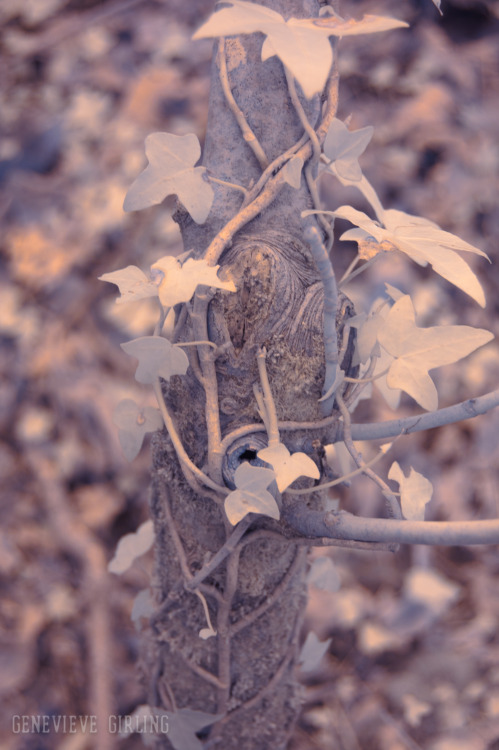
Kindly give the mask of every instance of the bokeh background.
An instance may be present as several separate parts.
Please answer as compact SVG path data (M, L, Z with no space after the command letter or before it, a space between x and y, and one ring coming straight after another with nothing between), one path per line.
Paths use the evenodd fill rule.
M139 636L130 616L136 594L147 586L152 560L146 556L121 578L106 572L118 540L147 519L149 453L147 447L130 466L123 458L112 420L113 408L124 397L152 404L151 396L133 381L134 366L118 344L149 332L156 312L145 302L115 307L114 287L97 280L101 274L133 263L145 269L160 256L181 251L181 241L168 204L126 216L121 209L125 192L145 164L143 141L149 132L196 133L203 141L207 116L211 42L191 42L191 35L213 8L213 0L2 0L0 7L0 440L1 746L7 750L75 750L142 747L140 737L94 736L83 733L14 734L13 715L129 715L146 699L136 666ZM499 559L496 548L412 548L396 553L331 551L336 592L312 589L306 625L332 643L319 668L304 675L304 711L293 740L292 750L497 750L499 746ZM342 41L340 48L341 91L339 117L351 117L350 128L375 125L375 136L360 163L385 205L425 216L487 252L496 266L474 257L469 260L483 282L489 304L484 311L444 281L404 259L383 261L349 290L359 304L370 305L387 280L413 295L421 325L462 323L499 331L499 252L499 3L492 0L443 0L443 18L429 0L343 1L342 14L385 13L409 21L411 30ZM458 520L498 516L499 416L493 412L481 418L396 442L391 455L406 469L412 465L434 482L434 496L428 518ZM495 389L499 380L499 351L494 342L455 367L442 368L436 375L442 406ZM368 514L381 511L376 489L361 479L338 497L344 507ZM332 184L324 183L324 198L331 208L346 201L365 211L361 198ZM393 418L394 414L378 395L368 407L363 403L353 421ZM339 270L346 268L353 250L339 243L334 256ZM417 414L417 407L407 398L399 414Z

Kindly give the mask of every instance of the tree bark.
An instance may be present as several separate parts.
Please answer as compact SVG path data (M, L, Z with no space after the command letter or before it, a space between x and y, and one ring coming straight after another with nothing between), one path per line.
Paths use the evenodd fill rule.
M151 508L157 540L154 585L158 604L144 647L143 664L150 691L149 704L171 711L185 707L222 716L205 734L205 747L244 750L284 749L300 708L300 693L295 674L300 629L306 601L307 547L299 546L280 534L281 523L260 515L255 518L235 549L204 581L199 590L205 596L217 636L202 640L198 632L207 625L201 599L185 585L185 573L194 574L221 548L232 530L219 501L191 477L185 477L169 438L163 432L154 439ZM208 304L201 294L188 314L178 311L180 341L198 340L201 329L219 349L214 363L209 353L199 358L193 346L186 350L192 364L186 375L162 384L164 395L182 441L194 464L229 486L239 462L259 463L255 453L267 443L252 388L259 383L256 353L265 346L267 369L279 420L307 421L321 419L319 404L324 377L323 287L303 235L301 211L312 206L304 178L298 191L286 185L271 204L235 235L219 261L236 282L237 293L218 292ZM226 39L225 56L231 91L270 162L300 140L304 132L288 95L282 64L275 57L261 63L262 34ZM203 161L212 176L250 188L257 182L263 170L243 137L220 83L220 51L215 43L209 117ZM179 205L176 214L187 249L200 258L215 236L239 210L242 198L239 192L216 183L214 204L206 224L198 227ZM215 372L222 439L242 425L255 423L255 431L227 445L225 455L213 468L208 462L209 429L205 417L206 401L217 396L205 394L206 372ZM321 444L333 441L336 424L318 431L288 430L280 436L290 451L304 451L321 467ZM317 16L319 4L313 0L267 0L261 3L289 18ZM318 98L303 104L313 126L318 122L322 106ZM352 312L348 300L343 299L337 317L337 331ZM310 496L309 507L321 510L320 497ZM197 304L208 313L199 320ZM167 737L161 739L161 747L172 747ZM286 494L277 500L286 505Z

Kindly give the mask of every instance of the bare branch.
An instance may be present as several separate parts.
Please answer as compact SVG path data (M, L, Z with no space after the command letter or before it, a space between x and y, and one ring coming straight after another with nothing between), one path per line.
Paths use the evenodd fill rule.
M477 398L472 398L455 405L420 415L377 423L359 424L352 424L351 429L353 440L365 440L391 438L402 435L434 428L472 418L485 413L499 405L499 389ZM342 440L342 429L340 425L336 440Z
M357 517L344 511L336 512L327 512L313 511L300 505L296 504L285 510L283 519L294 529L307 538L324 537L373 542L393 542L403 544L419 544L447 546L489 544L499 543L499 519L451 522L431 522Z

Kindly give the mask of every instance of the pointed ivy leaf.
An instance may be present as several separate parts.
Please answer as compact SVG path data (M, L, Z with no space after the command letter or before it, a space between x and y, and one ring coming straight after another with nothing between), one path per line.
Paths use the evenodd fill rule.
M119 287L121 296L116 300L117 304L136 300L154 296L157 296L158 292L157 288L138 267L131 265L113 272L104 274L98 278L109 283L113 283Z
M149 520L142 524L135 533L131 533L122 537L119 542L114 556L108 565L109 572L117 574L121 574L127 570L132 565L136 558L141 556L147 552L152 546L154 542L154 531L153 522Z
M300 84L306 97L310 98L323 90L333 59L331 46L328 39L329 33L317 28L304 26L302 22L293 18L286 22L280 14L260 5L240 0L227 0L231 7L224 7L213 14L208 20L194 35L194 39L261 32L266 36L261 53L263 61L275 55L287 66Z
M410 472L407 478L398 463L394 461L388 473L388 478L398 483L400 487L402 513L407 520L424 521L425 507L431 500L433 489L432 483L426 478L411 467Z
M262 46L262 62L277 54L283 64L289 69L300 85L306 98L310 99L323 91L333 60L333 54L331 45L329 41L329 34L311 26L307 27L302 20L292 18L270 30Z
M202 224L206 221L214 199L213 189L204 177L206 171L205 167L193 167L202 154L198 138L193 134L178 136L168 133L154 133L147 136L145 143L146 154L149 164L131 186L125 198L124 211L135 211L161 203L168 195L176 195L197 224Z
M487 330L474 328L467 326L439 326L423 329L416 327L414 307L409 296L405 295L394 304L386 318L385 322L378 334L378 341L387 352L395 358L387 375L387 384L393 388L400 388L410 395L425 409L432 411L438 408L438 394L428 371L434 368L456 362L493 339L493 334Z
M299 189L301 184L301 177L303 166L303 159L297 155L295 155L286 163L282 170L283 179L292 187L295 189Z
M270 464L273 468L276 476L276 480L279 491L282 492L300 476L306 476L315 479L320 479L320 474L319 469L311 458L302 452L297 452L291 455L286 447L281 442L277 446L264 448L258 452L258 458Z
M222 718L223 714L215 715L189 709L180 709L175 712L168 712L168 739L176 750L203 750L204 742L203 744L195 734L204 728L213 724ZM158 712L153 709L155 714Z
M205 627L207 628L202 628L199 632L199 636L202 640L206 640L217 635L217 631L210 627Z
M353 19L345 20L337 16L309 19L301 19L291 18L285 23L286 31L280 25L273 33L269 33L262 47L262 61L275 53L291 71L301 86L304 94L309 99L323 91L333 60L333 55L329 37L333 36L338 38L349 36L379 32L408 26L407 24L393 19L374 16L365 16L359 22ZM268 50L264 49L268 43Z
M390 371L389 369L395 360L385 349L381 348L380 355L377 360L373 374L375 387L379 391L390 408L395 411L399 406L402 393L401 389L390 386L387 379ZM388 373L379 377L375 377L388 370Z
M194 294L198 285L203 285L217 288L232 292L237 290L233 280L223 280L218 277L219 265L211 266L203 259L199 260L189 259L182 264L172 256L164 256L151 266L151 271L155 276L158 286L159 297L163 306L170 307L181 302L188 302Z
M193 35L193 39L197 39L221 36L229 36L237 34L248 34L260 31L265 34L277 33L277 29L285 24L283 17L277 12L256 3L244 2L240 0L227 0L226 4L233 7L225 7L215 12Z
M476 276L467 263L456 251L470 252L488 258L482 251L439 227L431 221L399 211L393 210L384 211L383 217L384 227L371 219L364 213L349 206L341 206L333 214L351 222L362 229L379 243L381 249L387 250L392 246L404 253L421 266L425 266L429 263L437 273L469 295L483 307L485 306L485 298L483 290Z
M441 9L441 0L432 0L433 3L436 7L441 15L443 15L443 11Z
M384 321L389 313L390 308L386 300L382 298L376 298L372 304L368 315L362 313L355 316L349 320L349 325L357 329L356 344L356 363L366 364L374 353L378 354L378 333L384 323Z
M350 325L357 329L356 350L358 363L365 364L370 358L377 344L378 331L383 324L384 319L379 312L371 312L368 317L364 314L359 315L349 321Z
M301 19L291 18L287 21L278 13L260 5L239 0L226 0L230 7L224 7L213 14L208 20L194 35L194 39L261 32L266 36L262 48L262 61L277 55L283 64L289 68L301 87L306 97L311 98L323 90L333 61L332 49L328 37L369 33L408 25L391 19L384 19L368 15L361 21L345 21L338 17L314 19Z
M370 126L354 131L349 131L346 125L336 117L332 121L325 139L323 149L325 156L332 161L328 168L344 179L355 182L360 181L362 177L362 172L357 160L364 151L372 137L375 128Z
M267 491L267 487L275 480L275 473L271 470L259 467L251 466L247 461L239 466L234 475L234 479L237 489L228 494L225 501L225 512L231 524L235 525L250 512L266 515L278 520L280 516L279 508L273 496Z
M321 590L332 592L338 591L340 587L340 580L338 572L331 558L322 555L314 560L307 577L307 583Z
M316 635L313 631L309 632L301 650L298 661L301 665L302 671L312 671L317 668L324 655L328 650L332 640L331 638L321 643Z
M121 348L129 355L136 358L139 362L136 372L135 377L138 382L146 384L153 384L159 376L169 381L171 375L181 375L185 374L189 365L189 360L184 351L166 339L159 336L146 336L121 344Z
M487 255L482 251L452 234L441 229L433 222L398 211L392 209L384 212L384 222L387 229L393 236L392 243L419 264L424 266L428 261L435 271L459 288L466 292L483 307L485 307L485 297L480 283L465 261L455 251L471 252L487 259Z
M126 457L130 462L137 456L141 448L146 433L154 432L163 428L163 420L158 410L153 407L139 407L133 399L125 399L120 402L114 410L113 419L114 423L118 428L118 434L121 446Z

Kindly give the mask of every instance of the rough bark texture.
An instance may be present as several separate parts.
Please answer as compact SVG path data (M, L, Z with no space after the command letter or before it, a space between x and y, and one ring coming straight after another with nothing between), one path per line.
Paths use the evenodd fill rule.
M179 554L180 544L191 573L195 573L224 543L231 530L213 493L186 481L170 440L162 433L155 438L151 509L157 536L157 559L154 585L159 603L144 650L144 667L151 685L150 705L226 714L212 729L204 746L243 750L284 749L301 702L294 672L300 627L305 604L306 549L278 535L279 523L261 516L253 524L240 545L204 582L204 590L217 636L203 641L197 634L207 625L200 599L184 587ZM228 449L232 462L224 461L224 478L235 470L234 460L253 460L264 437L252 387L259 382L256 355L261 346L266 347L268 373L280 420L320 420L318 403L324 378L323 299L322 285L302 237L303 223L299 213L311 205L304 179L300 190L284 187L275 203L246 226L219 260L230 271L238 288L237 293L218 292L210 304L206 328L212 341L223 348L216 361L222 437L243 424L259 423L254 433ZM226 41L227 63L232 93L271 161L299 140L304 132L289 100L281 63L275 58L261 63L261 34ZM214 55L209 122L203 162L214 176L249 187L262 172L226 103ZM194 350L188 350L192 366L185 377L174 377L163 390L183 443L196 466L207 469L207 442L204 389L199 381L199 363ZM201 227L195 225L180 207L177 213L186 248L200 256L218 231L238 210L242 195L217 184L215 203L207 223ZM329 442L334 426L321 432L288 431L281 437L290 450L304 450L320 465L320 441ZM287 17L317 16L318 4L313 0L266 0L265 4ZM307 104L308 116L314 125L319 115L319 99ZM192 339L191 325L187 316L180 339ZM351 314L348 302L343 299L339 319ZM317 509L318 499L308 502ZM162 747L171 747L165 738Z

